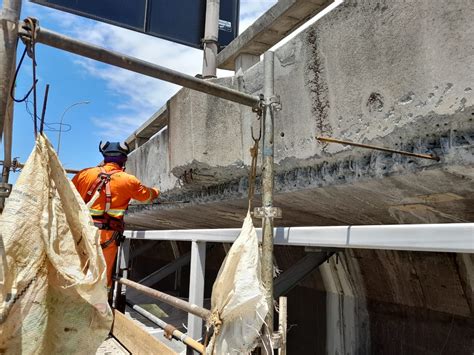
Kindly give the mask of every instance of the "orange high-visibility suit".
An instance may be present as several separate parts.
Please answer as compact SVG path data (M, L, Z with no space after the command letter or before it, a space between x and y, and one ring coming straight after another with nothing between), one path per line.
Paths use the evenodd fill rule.
M107 213L112 217L122 220L129 203L132 198L143 202L148 202L158 197L160 191L156 188L149 188L145 186L133 175L123 172L121 167L115 163L107 163L101 167L107 172L121 170L111 175L109 184L112 197L109 209ZM100 244L108 243L106 247L102 248L107 267L107 286L111 288L112 280L113 268L118 249L116 242L106 243L113 237L115 232L112 230L101 230ZM87 194L102 171L100 166L81 170L72 180L72 181L82 198L86 200ZM105 212L106 204L106 198L104 189L102 189L99 197L90 208L90 213L93 218L103 216Z

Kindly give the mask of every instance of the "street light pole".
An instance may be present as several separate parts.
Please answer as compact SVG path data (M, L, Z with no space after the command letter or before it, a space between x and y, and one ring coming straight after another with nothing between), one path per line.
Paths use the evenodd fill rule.
M61 137L63 120L66 113L72 108L79 105L84 104L88 104L91 102L89 101L80 101L82 102L77 102L71 105L64 110L61 116L59 126L58 138L57 149L57 154L59 158L60 147Z

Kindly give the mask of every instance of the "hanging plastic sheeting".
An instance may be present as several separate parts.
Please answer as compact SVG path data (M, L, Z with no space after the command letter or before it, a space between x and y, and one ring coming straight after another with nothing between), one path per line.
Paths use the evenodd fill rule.
M265 292L261 280L261 274L260 255L257 235L249 212L248 212L239 236L230 249L221 267L213 287L211 299L211 308L212 314L210 322L214 327L214 334L207 348L207 354L217 355L226 354L237 354L248 353L256 347L268 308L265 296Z
M23 169L13 189L0 218L0 231L6 254L6 268L0 294L0 353L13 354L93 354L107 336L111 327L112 314L107 302L105 264L99 242L98 230L94 227L85 204L67 177L51 145L47 139L39 135L34 149Z

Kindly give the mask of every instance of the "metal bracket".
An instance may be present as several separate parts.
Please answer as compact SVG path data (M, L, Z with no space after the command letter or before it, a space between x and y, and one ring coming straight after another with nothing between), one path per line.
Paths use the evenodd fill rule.
M282 218L282 212L281 208L275 207L255 207L253 212L253 216L256 218Z
M259 94L259 97L260 101L252 107L252 112L257 113L258 116L261 116L263 112L264 102L264 96L263 94Z
M12 188L12 184L4 183L0 183L0 198L8 198L11 192Z

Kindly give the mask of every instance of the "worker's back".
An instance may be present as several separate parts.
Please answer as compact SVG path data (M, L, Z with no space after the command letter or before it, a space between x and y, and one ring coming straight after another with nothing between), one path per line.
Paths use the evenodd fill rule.
M88 193L93 186L103 168L107 174L113 173L110 177L111 205L108 214L117 218L122 218L129 203L132 198L144 202L156 198L159 190L146 187L134 176L123 171L119 165L114 163L108 163L101 167L96 167L85 169L78 173L72 180L78 191L83 199L87 201ZM99 198L93 204L90 208L91 216L97 216L103 215L106 205L106 201L105 188L102 188ZM92 190L92 195L96 192Z

